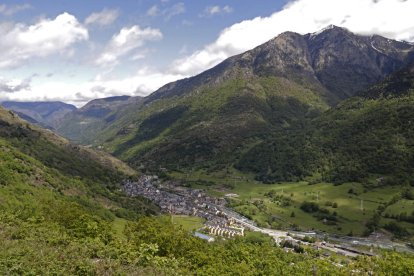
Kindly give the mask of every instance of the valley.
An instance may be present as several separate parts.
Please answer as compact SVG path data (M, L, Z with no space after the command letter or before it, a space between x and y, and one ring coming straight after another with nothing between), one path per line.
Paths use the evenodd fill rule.
M211 185L207 191L211 196L206 195L203 190L186 187L188 183L192 187L206 187L192 183L198 183L187 176L181 185L175 181L160 181L156 176L142 176L135 182L127 182L123 184L123 190L130 196L142 196L149 199L161 208L164 213L170 215L173 221L177 215L179 219L175 223L180 225L184 214L190 221L190 217L198 217L204 219L204 226L198 221L193 225L200 225L196 228L188 227L194 231L202 231L213 236L230 238L240 230L258 232L272 237L276 244L282 244L286 241L313 247L317 250L322 249L352 258L361 255L370 255L369 250L375 248L414 253L414 249L401 242L390 241L391 235L379 232L374 233L367 237L354 237L352 233L345 236L339 227L350 227L351 231L363 230L358 228L362 219L357 216L352 217L352 222L350 215L357 213L355 201L359 202L360 198L352 198L348 200L340 197L342 191L337 191L337 197L327 194L327 185L312 185L314 192L304 189L303 183L292 183L260 186L259 184L242 184L242 180L235 181L234 185L235 189L230 189L225 186ZM321 219L314 223L300 208L291 208L295 214L302 211L303 214L288 217L284 213L291 211L284 205L276 202L280 209L275 209L269 201L263 204L263 200L269 192L275 194L279 192L291 194L299 191L305 194L310 193L309 201L318 197L317 202L329 196L336 200L333 205L338 211L339 218L333 226L337 229L321 228ZM365 192L364 196L368 206L360 205L362 216L366 216L366 220L373 215L376 208L372 208L372 203L380 204L384 198L377 198L385 191L376 191L370 194ZM271 215L273 222L262 222L261 218ZM398 194L398 186L394 191L390 190L390 199ZM269 210L264 210L257 205L258 200ZM347 185L343 188L351 188L357 193L357 187ZM313 244L305 241L315 239L319 242ZM339 220L349 221L349 225L339 223ZM408 204L414 209L414 200ZM253 210L254 216L250 208L257 208L257 212ZM343 210L338 206L336 202L340 202ZM296 203L292 198L292 205ZM237 200L246 202L241 204ZM223 234L216 234L219 230ZM356 236L361 234L356 231ZM230 191L234 193L224 194ZM244 216L250 217L253 221ZM327 224L325 220L322 224Z
M201 73L169 83L142 97L138 91L122 97L121 91L112 90L110 97L96 98L79 107L57 101L33 102L3 101L0 113L0 274L11 275L243 275L413 275L414 266L414 44L377 35L354 33L345 28L332 25L317 32L304 34L287 31L252 49L230 57ZM93 96L110 93L102 87L92 86ZM20 85L2 85L9 92Z

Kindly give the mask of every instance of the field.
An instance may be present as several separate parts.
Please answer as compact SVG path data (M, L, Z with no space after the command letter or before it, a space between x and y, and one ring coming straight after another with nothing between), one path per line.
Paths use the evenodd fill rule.
M414 211L414 200L399 199L395 204L388 204L392 199L401 193L402 186L395 186L368 188L360 183L347 183L336 186L330 183L319 183L311 185L307 182L264 184L254 181L250 175L246 175L236 172L208 173L204 171L198 171L189 173L172 173L172 177L181 180L194 188L201 188L213 196L224 196L230 193L238 195L231 198L231 205L235 210L256 221L260 226L285 229L290 228L295 228L299 230L317 230L344 235L362 235L366 230L365 224L371 220L380 206L388 206L383 213L396 214L403 212L410 214ZM322 211L322 215L326 216L328 211L331 221L322 218L321 213L303 211L300 207L305 202L315 202ZM408 229L410 233L414 234L414 225L410 223L399 223ZM380 225L393 221L381 217Z
M181 215L174 215L172 218L173 223L182 226L184 230L193 231L198 229L202 227L204 222L204 219L198 217Z

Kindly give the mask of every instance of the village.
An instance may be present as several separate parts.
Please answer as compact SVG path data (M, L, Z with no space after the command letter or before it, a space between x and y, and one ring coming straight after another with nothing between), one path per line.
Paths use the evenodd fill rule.
M178 186L170 182L163 182L159 181L157 176L141 176L136 182L126 181L123 184L123 191L130 196L141 196L147 198L160 207L163 212L176 215L181 215L196 216L206 219L204 230L213 235L226 237L243 236L246 227L242 224L255 226L255 223L240 215L226 208L226 200L222 198L218 198L210 197L200 190Z

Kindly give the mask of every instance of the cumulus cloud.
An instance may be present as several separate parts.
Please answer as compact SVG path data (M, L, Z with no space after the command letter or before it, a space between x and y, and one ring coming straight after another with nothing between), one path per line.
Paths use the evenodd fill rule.
M11 16L21 11L26 10L31 8L33 7L29 4L15 5L8 6L10 5L1 4L0 7L0 14L6 15L7 16Z
M271 39L284 31L293 31L304 34L314 32L331 24L342 26L356 33L365 35L378 34L391 38L401 40L414 41L414 22L411 17L414 10L414 1L388 0L377 1L367 0L297 0L289 3L280 11L274 13L268 17L258 17L235 24L223 30L216 41L186 57L174 61L170 70L178 74L187 75L194 75L215 65L232 55L238 54L255 47Z
M89 15L85 20L85 24L88 25L95 25L104 26L111 25L119 16L119 11L115 9L104 9L100 12L96 12Z
M131 27L122 28L119 33L114 35L111 40L105 48L102 54L96 59L95 64L102 66L113 66L117 64L119 59L123 56L142 46L145 42L150 41L160 40L163 36L160 30L147 27L147 28L142 29L139 25L135 25Z
M211 17L215 15L224 14L228 14L233 12L233 8L227 5L226 5L222 7L218 5L214 5L216 6L210 6L206 7L204 11L200 16L201 17Z
M54 54L60 53L64 54L67 49L77 42L88 39L88 30L82 26L74 16L67 13L59 14L55 19L42 19L33 25L18 24L14 25L4 24L0 25L0 35L2 38L0 41L0 68L4 68L15 67L34 57L45 57Z

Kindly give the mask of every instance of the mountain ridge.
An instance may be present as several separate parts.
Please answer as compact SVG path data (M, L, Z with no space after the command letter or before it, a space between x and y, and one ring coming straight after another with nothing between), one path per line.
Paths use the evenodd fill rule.
M67 114L77 109L75 106L65 103L59 101L43 102L25 102L7 101L3 101L0 105L6 108L14 111L25 116L21 116L33 123L37 124L43 127L54 129L58 125L60 120Z
M284 48L280 47L276 49L282 53L288 55L289 46L293 45L296 49L300 49L303 55L292 63L287 62L288 65L294 67L301 64L301 70L307 69L306 73L316 73L316 79L323 82L326 77L322 69L319 75L314 71L323 64L324 59L320 60L316 59L321 54L317 46L327 40L332 43L337 43L330 47L337 50L338 42L346 41L351 36L351 40L357 40L348 42L350 45L362 43L363 48L371 50L369 54L378 53L378 57L373 57L372 60L379 59L378 63L386 63L382 60L387 56L393 60L388 61L390 68L385 68L382 72L376 67L376 76L370 76L370 81L366 81L359 89L367 88L387 75L395 70L404 66L402 59L406 59L410 61L414 59L414 46L409 43L388 39L378 35L370 36L355 35L346 29L332 25L330 28L326 28L319 32L312 34L301 35L290 31L282 33L269 41L246 52L229 58L214 67L207 70L195 76L167 84L151 94L147 97L148 101L154 100L160 98L177 95L177 90L182 90L181 93L193 89L193 87L203 82L210 81L214 83L219 81L218 76L226 74L226 67L234 66L238 58L240 59L239 63L243 66L243 61L253 62L248 60L251 53L257 51L262 52L271 50L273 44L280 43ZM383 47L385 43L393 44L389 51L380 52L371 45L375 42L380 43ZM275 71L273 75L279 75L284 76L284 68L271 68ZM350 94L341 95L340 99L351 96L358 91L354 91ZM398 53L397 48L401 48L410 54ZM343 57L342 63L348 63L349 59ZM259 64L264 64L260 60L253 60ZM286 64L275 64L285 68ZM255 68L263 71L267 68ZM309 53L306 52L306 47L309 47ZM264 58L265 54L263 54L258 58ZM194 80L195 84L190 84L191 80ZM335 41L339 36L341 41ZM277 53L275 50L272 54ZM300 77L306 76L306 74ZM343 89L341 88L341 94Z

